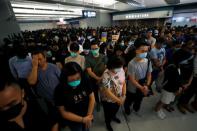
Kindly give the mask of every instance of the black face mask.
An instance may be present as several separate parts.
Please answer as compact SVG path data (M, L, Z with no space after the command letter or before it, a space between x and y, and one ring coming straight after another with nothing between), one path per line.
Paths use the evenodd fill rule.
M23 105L24 104L20 103L18 104L17 104L4 111L0 111L0 119L5 121L6 120L7 121L18 116L20 113L23 107Z

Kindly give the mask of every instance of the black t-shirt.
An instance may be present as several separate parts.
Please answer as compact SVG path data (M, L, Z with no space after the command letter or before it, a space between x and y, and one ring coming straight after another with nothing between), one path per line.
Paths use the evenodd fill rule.
M173 57L174 59L175 64L178 64L180 68L182 82L185 83L187 83L189 79L192 74L193 70L193 55L188 51L186 51L182 49L181 49L176 52L175 53Z
M55 90L55 100L56 106L64 106L66 111L67 111L71 112L80 116L86 116L88 111L89 100L89 96L92 92L92 89L90 85L90 82L87 77L84 76L82 80L80 85L76 88L74 89L68 85L67 84L63 85L62 84L58 85L56 89Z
M181 87L181 80L178 70L175 65L170 64L172 65L167 66L165 70L164 76L165 76L164 80L164 84L167 80L167 82L164 86L163 89L169 92L173 92L174 93L179 90L179 87Z
M24 116L23 115L23 119L25 127L24 129L20 127L17 123L13 122L11 122L0 120L0 130L3 131L50 131L52 127L55 123L53 123L41 109L37 103L36 101L27 101L27 110Z

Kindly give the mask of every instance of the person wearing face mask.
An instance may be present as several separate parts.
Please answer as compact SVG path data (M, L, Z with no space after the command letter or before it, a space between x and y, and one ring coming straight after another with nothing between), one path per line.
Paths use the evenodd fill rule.
M4 76L0 76L0 124L0 130L5 131L34 131L38 130L47 131L57 131L51 126L55 125L55 122L52 122L42 110L36 101L31 99L26 99L25 94L24 89L22 89L20 85L13 80L9 78L9 80L4 74Z
M99 54L99 50L98 41L95 40L91 42L91 53L86 58L86 70L92 84L93 90L95 94L95 98L97 103L97 111L101 110L100 109L99 99L98 94L98 90L99 86L98 85L100 82L102 78L102 75L105 69L106 69L107 57L101 54Z
M123 68L126 73L127 66L124 52L124 48L122 46L118 45L116 45L114 49L114 52L112 56L107 58L110 59L114 57L120 57L118 58L122 59L123 63Z
M79 64L84 71L85 67L85 57L79 54L79 47L78 43L75 43L75 42L71 44L70 47L70 56L65 59L65 63L71 62L75 62Z
M179 69L179 71L181 78L182 85L184 93L182 94L178 100L178 104L177 105L178 109L181 113L186 114L187 112L194 113L194 111L189 105L190 97L191 97L193 93L192 88L193 88L191 84L192 84L193 75L193 71L194 63L193 65L194 57L193 52L194 46L193 48L194 42L190 40L191 41L189 41L182 45L181 49L175 52L174 56L173 56L175 64L176 64Z
M89 55L90 51L90 41L87 39L83 45L83 52L80 54L85 57Z
M121 122L116 116L117 111L118 112L120 106L123 105L124 101L126 97L126 88L125 77L125 73L123 69L123 62L121 58L117 57L110 58L107 64L107 68L104 73L102 79L100 87L101 97L102 102L104 111L105 121L106 126L108 130L109 131L113 131L113 129L111 126L111 121L114 121L118 123L122 123Z
M126 115L127 114L128 116L131 112L130 106L133 105L132 111L137 115L140 116L139 112L140 110L141 104L144 96L147 96L149 93L149 88L151 83L151 79L152 65L150 61L145 57L147 57L148 45L145 38L139 38L135 41L134 45L136 49L136 56L129 62L128 67L127 73L128 77L127 94L124 106Z
M55 103L58 108L61 118L59 124L62 129L66 126L68 126L71 130L72 131L88 131L91 126L92 121L94 117L93 116L93 112L95 101L94 94L90 85L89 80L83 72L81 68L77 63L73 62L68 62L70 63L66 63L62 71L60 79L60 84L56 87L54 96L55 100Z

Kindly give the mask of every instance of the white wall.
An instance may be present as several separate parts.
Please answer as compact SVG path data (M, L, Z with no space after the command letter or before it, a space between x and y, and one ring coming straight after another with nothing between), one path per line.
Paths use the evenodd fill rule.
M30 31L44 29L48 29L57 28L57 26L55 22L51 23L53 22L49 23L19 23L20 28L22 31L29 30Z
M112 16L108 13L100 13L100 26L112 26Z
M181 26L188 25L189 27L192 26L196 25L197 27L197 20L196 22L192 21L190 21L188 20L195 17L196 21L197 19L197 12L193 12L191 13L178 13L173 15L172 24L172 26ZM174 21L175 20L177 21Z

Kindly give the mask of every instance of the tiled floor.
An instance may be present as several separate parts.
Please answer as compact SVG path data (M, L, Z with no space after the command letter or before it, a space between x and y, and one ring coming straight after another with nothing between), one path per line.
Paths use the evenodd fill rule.
M153 107L156 103L159 98L159 95L158 95L147 98L145 98L142 104L141 113L144 116L140 117L139 117L133 114L125 118L123 114L123 108L119 110L117 116L121 119L122 123L121 124L117 124L112 122L112 126L114 130L115 131L197 131L197 113L193 114L189 113L186 115L181 114L176 108L176 111L172 113L165 112L167 116L166 120L161 120L158 118L153 110ZM95 115L95 121L91 130L92 131L107 131L105 127L103 111L101 110L100 112L96 112Z

